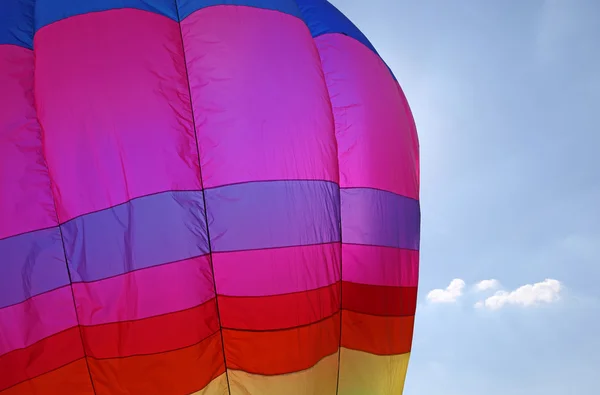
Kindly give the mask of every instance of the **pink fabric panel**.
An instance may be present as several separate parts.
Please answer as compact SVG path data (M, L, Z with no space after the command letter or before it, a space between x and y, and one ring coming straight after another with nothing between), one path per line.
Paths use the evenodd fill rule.
M71 290L69 286L38 295L19 304L0 309L0 356L11 351L29 346L42 339L77 325Z
M419 251L385 247L361 245L344 244L342 248L342 255L343 269L342 273L344 281L370 285L414 287L418 285L418 275L419 255Z
M58 204L59 218L63 222L76 216L119 204L133 198L166 190L200 189L198 166L185 67L178 23L163 16L135 9L119 9L104 12L84 14L59 21L40 29L35 36L36 72L36 97L40 122L43 129L46 155Z
M315 245L221 253L213 254L213 263L218 294L232 296L262 296L282 294L304 291L326 286L340 280L340 251L341 247L339 243Z
M418 173L414 167L418 158L418 144L414 121L404 96L383 62L374 52L353 38L339 34L325 34L315 39L319 51L331 98L335 122L339 153L340 181L341 187L367 187L385 190L409 197L418 198Z
M0 239L14 235L57 225L51 192L48 172L43 159L40 129L33 104L33 73L34 59L32 50L12 45L0 45Z
M78 306L79 321L83 325L94 325L120 321L135 320L183 310L197 306L214 297L212 276L208 256L200 257L131 272L124 275L89 283L75 283L73 286Z
M210 187L248 181L302 179L338 180L337 155L333 119L327 90L320 64L320 60L308 28L300 19L280 12L248 7L214 6L197 11L182 22L182 26L200 148L204 187Z

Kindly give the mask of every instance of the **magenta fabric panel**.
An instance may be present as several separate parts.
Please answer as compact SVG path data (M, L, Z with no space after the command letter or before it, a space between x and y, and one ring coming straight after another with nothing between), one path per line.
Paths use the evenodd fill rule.
M82 325L94 325L120 321L136 320L183 310L198 306L214 297L213 281L210 267L209 256L204 256L139 270L107 279L88 283L73 283L74 294L78 302L78 312L79 320Z
M415 196L408 196L416 199L420 199L420 149L418 132L414 118L407 98L403 90L398 81L395 81L396 88L403 104L403 113L407 118L407 130L406 136L411 145L407 148L411 153L412 161L413 159L412 165L407 167L412 168L410 176L416 179L416 186L417 188Z
M14 45L0 45L0 239L35 230L55 226L57 222L47 168L44 162L40 127L37 121L34 105L33 89L34 73L34 56L31 50Z
M415 125L404 94L387 67L378 55L358 40L343 34L327 33L315 38L332 103L338 148L342 207L342 235L344 243L342 249L342 276L344 281L379 286L417 286L418 280L420 215L419 198L418 143Z
M249 181L302 179L338 181L337 155L332 112L318 54L309 30L300 19L283 13L251 7L215 6L201 9L181 22L201 157L203 181L206 188Z
M344 244L342 250L343 272L343 280L355 283L382 286L413 287L417 286L418 282L419 251L389 247L364 245Z
M21 303L0 309L0 356L11 351L29 346L42 339L77 325L77 321L73 304L73 298L70 287L66 286L31 298Z
M218 294L232 296L264 296L291 293L310 290L330 285L340 280L341 246L338 242L324 244L233 252L217 253L213 254L213 262Z
M31 49L15 45L0 45L0 356L29 346L47 337L77 325L71 290L67 285L68 275L58 231L49 175L44 156L41 128L37 118L34 96L34 54ZM19 21L17 33L27 35L27 24ZM29 4L19 4L25 11Z
M132 9L119 9L104 12L85 14L58 21L39 30L34 39L36 66L36 96L39 120L43 128L45 149L61 222L83 214L111 207L137 197L168 190L200 189L197 156L179 24L158 14Z
M386 66L376 53L355 39L341 34L324 34L315 39L320 55L331 99L335 122L339 154L340 187L364 187L384 190L408 197L418 199L419 183L416 166L418 157L418 143L413 119L404 96ZM398 111L404 107L405 111Z

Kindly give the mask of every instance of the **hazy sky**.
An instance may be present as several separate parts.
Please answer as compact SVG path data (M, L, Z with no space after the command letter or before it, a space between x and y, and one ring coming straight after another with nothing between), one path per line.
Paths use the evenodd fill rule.
M503 1L481 0L330 0L366 34L395 73L410 102L420 135L422 166L422 229L420 286L414 344L404 395L600 395L600 0L511 0Z

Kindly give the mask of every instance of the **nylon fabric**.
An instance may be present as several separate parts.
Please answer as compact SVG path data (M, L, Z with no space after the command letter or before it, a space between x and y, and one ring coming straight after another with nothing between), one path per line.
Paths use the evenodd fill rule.
M368 39L343 14L325 0L95 0L80 2L62 0L5 0L0 3L0 301L0 395L55 393L65 394L332 395L402 394L411 347L416 309L420 244L419 151L416 127L402 88Z

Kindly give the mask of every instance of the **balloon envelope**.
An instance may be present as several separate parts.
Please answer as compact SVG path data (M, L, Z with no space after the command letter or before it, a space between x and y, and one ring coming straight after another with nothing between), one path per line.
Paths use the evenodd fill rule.
M407 100L393 75L364 35L330 3L320 0L2 0L0 10L0 394L187 394L316 395L401 394L411 346L417 289L420 229L418 138Z

